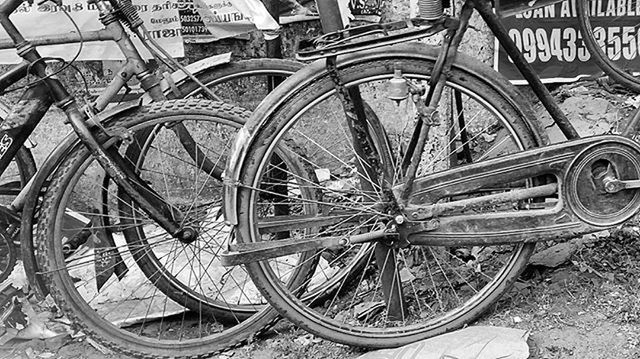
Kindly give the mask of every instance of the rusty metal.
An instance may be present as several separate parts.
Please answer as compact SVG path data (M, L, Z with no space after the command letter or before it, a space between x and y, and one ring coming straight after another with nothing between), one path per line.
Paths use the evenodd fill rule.
M56 35L38 36L29 38L30 43L35 46L41 46L61 44L77 43L81 41L87 42L106 41L110 41L114 40L113 36L106 29L101 29L99 30L82 32L82 34L72 33ZM10 39L2 39L0 42L0 49L10 49L15 47L15 45Z
M508 188L509 184L525 181L542 174L554 176L558 182L497 194L493 194L443 203L428 208L434 217L428 220L412 221L411 215L407 214L408 221L396 221L400 239L406 239L410 245L454 246L514 244L568 238L614 226L628 219L640 209L640 192L632 190L614 194L603 191L583 191L594 186L593 182L608 176L600 176L594 164L603 163L613 166L616 177L631 182L640 177L640 145L622 136L609 135L571 141L448 170L417 180L410 198L411 203L435 203L442 199L479 193L497 186ZM484 203L507 203L511 200L520 200L543 196L556 199L553 203L531 210L511 209L507 211L448 214ZM333 247L340 239L327 236L308 241L314 243L306 250ZM289 242L272 241L269 245L269 253L279 253ZM401 242L387 231L382 231L379 238L370 238L383 243L389 238L393 242ZM252 250L251 256L265 258L259 247L255 246ZM302 251L291 248L289 254ZM417 207L407 207L407 213ZM250 257L246 256L243 260L251 261ZM396 247L392 244L389 251Z
M365 106L358 87L354 86L347 88L342 83L336 63L336 56L325 59L327 70L336 90L336 93L342 104L347 124L353 139L354 151L359 159L357 163L358 172L370 180L360 180L361 187L364 191L373 193L377 190L383 196L383 201L392 204L387 208L388 213L398 214L399 208L390 189L390 178L386 178L386 174L375 145L367 120ZM397 259L395 255L395 249L390 245L378 242L374 250L377 259L376 264L381 273L381 285L386 304L388 318L392 320L400 320L405 317L406 309L399 273L395 270ZM335 0L320 0L319 10L321 17L327 19L333 9L339 9L338 4ZM340 17L332 19L330 23L323 23L323 32L328 33L344 29ZM372 118L371 121L376 122L378 118ZM380 260L384 259L384 265Z
M446 215L450 213L463 211L481 207L500 205L533 198L548 197L557 194L558 187L557 182L529 188L513 190L496 194L486 195L459 200L453 200L449 202L438 203L430 205L422 205L418 206L414 205L407 206L404 210L407 214L407 218L413 221L419 221L435 217Z
M296 60L307 61L341 55L419 39L432 36L444 30L458 27L457 20L452 18L443 18L434 21L422 19L414 19L383 24L371 24L330 31L324 30L325 34L315 39L300 41L296 47Z
M360 223L360 221L370 218L370 215L362 215L361 211L355 210L351 211L346 210L342 211L333 211L325 214L311 215L296 215L286 216L268 217L260 219L258 225L258 229L261 234L268 233L276 233L285 230L301 229L338 224Z
M640 208L640 192L633 189L640 187L640 150L625 143L607 142L601 142L582 152L576 159L565 175L564 197L576 216L585 222L597 226L611 226L622 223L633 216ZM611 191L613 186L616 191Z
M323 249L340 248L348 246L352 244L372 242L378 240L397 237L397 235L384 230L380 230L367 233L349 236L321 237L306 239L287 239L249 243L244 243L230 244L228 250L220 255L220 260L223 266L230 266L281 257L307 251Z
M385 172L377 152L367 121L363 103L358 87L345 88L341 82L334 57L326 58L326 64L329 74L333 81L338 96L342 104L349 129L353 138L354 150L359 161L357 161L358 173L369 180L360 180L363 190L371 192L377 191L382 193L385 202L394 203L388 210L389 213L397 213L399 208L389 189L389 178L385 178ZM400 320L405 317L405 311L404 298L399 274L395 271L397 259L395 255L395 249L379 242L375 248L376 264L381 272L382 289L387 305L387 313L389 318L393 320Z

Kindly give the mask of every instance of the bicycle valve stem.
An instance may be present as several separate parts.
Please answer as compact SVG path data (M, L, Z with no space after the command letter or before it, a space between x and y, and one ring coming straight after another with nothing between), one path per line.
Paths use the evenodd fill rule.
M443 15L443 7L442 0L418 0L418 11L420 17L427 20L435 20L439 18Z

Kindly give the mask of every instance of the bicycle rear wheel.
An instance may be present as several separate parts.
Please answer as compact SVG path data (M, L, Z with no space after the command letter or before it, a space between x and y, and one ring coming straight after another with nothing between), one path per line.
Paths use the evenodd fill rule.
M237 345L277 320L277 313L266 306L255 289L253 293L247 288L248 282L234 282L233 270L214 265L215 260L230 232L220 215L222 182L202 168L203 158L221 166L231 140L247 116L247 111L221 103L192 99L156 103L115 119L105 125L107 133L120 135L119 139L98 139L108 145L116 146L126 159L131 147L141 154L132 165L144 180L172 206L184 214L184 224L198 229L198 239L190 243L179 242L155 224L115 185L101 186L105 172L83 145L77 143L53 174L42 209L43 216L38 227L39 259L56 303L77 327L97 341L113 349L138 357L200 357ZM223 299L200 298L200 307L209 304L219 310L187 311L185 297L196 300L195 293L211 294L218 291ZM184 145L176 129L181 126L187 129L203 156L198 162ZM235 316L236 306L252 309L249 320ZM72 223L64 218L70 213L78 220ZM233 282L233 286L223 286L226 281ZM152 134L137 137L140 132ZM170 296L166 294L171 290L177 291Z
M599 8L599 6L607 6L604 2L593 0L576 1L581 34L584 41L593 59L598 65L611 79L633 91L640 92L640 47L639 38L640 24L628 17L618 15L618 6L612 11L608 8ZM625 4L624 10L637 8L636 0L631 0L629 4Z
M352 137L333 83L322 62L317 62L291 77L259 106L248 125L254 134L241 163L236 211L238 215L238 242L251 243L275 240L266 228L272 223L282 223L281 230L297 228L295 239L310 239L362 237L374 231L389 230L396 214L389 212L388 194L358 169L362 160L355 152ZM249 263L247 267L255 284L274 307L295 324L315 334L339 343L375 348L401 345L457 328L476 318L506 291L526 265L535 245L526 245L460 248L417 246L389 250L384 258L371 251L367 268L359 273L354 284L342 279L337 285L342 289L331 296L317 302L299 296L306 283L295 286L281 280L276 259ZM421 161L419 176L425 176L449 168L517 152L544 143L545 139L521 95L497 74L475 65L475 61L459 54L458 61L448 76L444 96L438 109L442 123L433 129ZM400 165L412 132L416 111L412 102L406 99L399 105L386 98L387 81L393 77L395 69L400 69L403 77L417 86L427 85L439 51L419 45L402 45L360 53L338 61L339 76L346 87L358 85L364 101L371 106L385 130L393 155L391 162L381 161L393 185L401 184ZM293 215L281 216L266 209L271 205L262 188L274 150L293 141L303 148L309 166L326 175L313 188L318 199L319 215L314 218ZM392 318L380 274L388 265L401 284L402 315ZM280 202L296 206L303 205L301 198L280 198ZM318 250L316 256L327 255L328 250ZM347 255L340 259L348 264L352 258ZM482 190L498 193L506 188ZM385 152L376 147L376 155Z

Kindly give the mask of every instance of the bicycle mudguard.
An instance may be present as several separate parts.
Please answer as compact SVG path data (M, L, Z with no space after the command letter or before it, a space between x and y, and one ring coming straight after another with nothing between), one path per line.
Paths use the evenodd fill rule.
M28 184L29 188L26 193L26 197L22 211L20 238L20 243L21 257L29 284L33 287L35 293L38 298L42 299L48 294L48 290L43 280L42 276L38 275L39 269L35 255L35 249L33 239L33 233L34 217L40 194L44 184L51 174L58 166L61 161L78 140L78 137L74 133L70 133L64 139L46 159L35 175ZM143 98L124 103L96 115L98 122L103 123L108 120L123 113L139 108L143 102ZM22 230L26 228L30 230Z
M192 75L196 76L202 72L221 65L226 64L231 62L231 58L232 52L220 54L208 57L187 65L185 67ZM174 92L176 98L181 98L185 96L179 92L179 85L191 80L182 70L178 70L168 75L165 76L160 83L161 90L165 95L171 92ZM152 101L149 95L145 93L143 96L144 104L150 103Z

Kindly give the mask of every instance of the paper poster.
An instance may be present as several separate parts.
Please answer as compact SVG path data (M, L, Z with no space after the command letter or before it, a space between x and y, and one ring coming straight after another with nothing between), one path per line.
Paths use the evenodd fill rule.
M526 61L530 63L544 82L565 82L577 80L581 77L600 74L603 72L592 59L582 39L577 16L576 1L590 1L588 0L566 0L559 3L503 18L503 22L511 38L523 54ZM604 48L606 53L615 61L623 61L626 67L640 69L640 30L637 25L640 21L640 0L598 0L590 2L591 20L595 35ZM518 85L526 83L517 69L496 41L496 50L494 68ZM504 0L499 0L497 6L499 12Z

